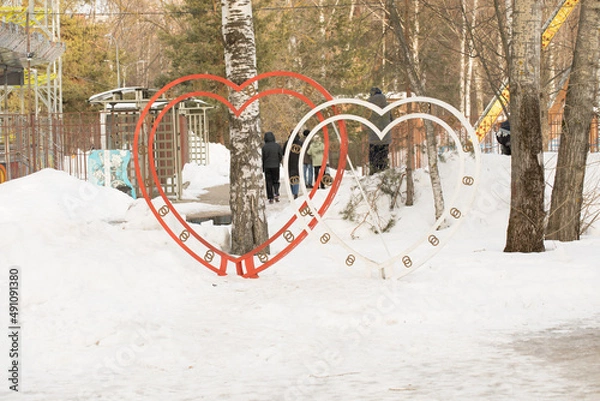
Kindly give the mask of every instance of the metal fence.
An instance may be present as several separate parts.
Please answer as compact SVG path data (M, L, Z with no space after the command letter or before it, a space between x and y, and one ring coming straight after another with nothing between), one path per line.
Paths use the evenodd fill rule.
M88 179L88 159L90 151L96 149L132 149L134 132L139 116L139 112L123 112L115 113L99 112L93 113L68 113L39 116L15 114L0 114L0 182L24 176L45 168L52 168L64 171L81 179ZM154 168L159 177L162 188L169 196L177 196L181 187L180 169L188 161L207 163L207 122L190 112L164 117L155 134L153 151L156 162ZM391 167L406 165L406 140L409 127L406 123L393 131L394 139L390 149ZM412 128L415 168L426 166L424 126L415 123ZM562 114L549 116L550 130L544 143L545 151L557 151L561 132ZM368 145L366 141L351 145L351 155L362 162L356 165L367 166ZM144 183L137 183L132 164L128 174L138 191L141 184L150 190L157 189L150 179L149 166L143 165ZM596 116L590 129L589 152L598 152L600 144L598 119ZM490 132L480 144L483 153L501 153L494 135ZM438 148L441 154L457 145L441 129L438 135ZM150 115L144 125L140 148L143 152L154 116ZM465 142L466 134L458 132L461 141Z
M9 180L25 176L45 168L52 168L64 171L80 179L88 179L88 164L90 152L97 149L115 149L132 151L135 131L139 118L139 112L68 113L35 117L27 115L9 114L0 114L0 165L2 169L0 179ZM160 185L167 195L176 197L180 195L181 181L180 174L183 164L189 161L191 151L194 155L202 152L207 160L205 137L200 137L188 127L187 119L184 115L167 113L155 128L153 151L155 162L154 169L160 181ZM139 140L140 162L144 183L138 183L133 164L128 166L128 176L138 194L142 184L151 193L156 193L156 186L151 179L150 168L147 164L147 155L148 135L154 122L155 116L151 114L144 123ZM194 135L194 149L190 150L188 144L190 135ZM202 146L203 150L195 149Z
M391 166L395 167L406 165L407 155L406 149L407 137L409 126L406 124L393 131L394 139L390 148ZM562 132L562 113L557 113L549 116L549 128L548 133L544 138L544 149L548 152L557 152L560 144L560 136ZM427 163L427 158L425 154L425 127L421 124L415 124L412 128L412 140L414 148L414 158L415 168L419 168L424 167ZM589 140L589 151L594 153L600 151L600 120L595 116L590 127ZM480 143L481 152L491 154L501 154L500 146L495 137L495 132L489 132ZM446 150L452 150L456 145L440 127L436 127L436 135L438 142L438 152L441 156ZM467 142L467 136L465 132L457 130L457 135L463 144ZM368 146L365 143L363 153L366 161L368 151Z

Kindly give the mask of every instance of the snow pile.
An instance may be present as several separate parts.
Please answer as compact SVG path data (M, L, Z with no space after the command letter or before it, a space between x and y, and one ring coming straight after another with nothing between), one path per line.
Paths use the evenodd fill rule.
M75 178L66 173L52 169L46 169L17 180L8 181L2 185L0 192L0 221L5 221L6 219L38 221L51 220L55 223L62 221L82 221L86 222L120 220L124 219L125 214L133 200L127 195L114 189L97 186Z
M200 195L206 193L205 188L229 183L230 154L227 148L223 144L209 143L209 165L198 165L194 163L185 163L182 173L182 182L190 184L183 190L183 199L195 199Z
M115 189L93 188L63 173L47 170L0 185L0 230L4 242L0 254L0 294L6 294L9 268L17 266L21 271L22 377L19 398L26 401L125 400L362 400L366 401L427 400L596 400L600 391L595 349L599 348L600 272L597 267L600 238L597 227L575 243L546 242L547 252L536 254L503 254L510 195L510 157L484 154L478 197L464 224L441 251L418 270L398 281L380 281L359 268L344 265L345 251L332 243L325 245L312 235L257 280L242 279L233 274L219 278L190 257L158 226L143 199L134 201ZM432 222L429 180L424 171L417 173L418 201L413 208L402 208L402 223L388 234L402 239L410 217L416 222ZM339 218L351 180L343 184L326 217L335 229L347 224ZM275 229L289 219L290 207L284 202L268 206L269 226ZM210 167L190 178L190 188L206 188L210 177L224 176ZM202 235L216 242L223 241L222 234L203 224ZM3 366L8 366L8 336L0 339ZM597 155L592 155L588 186L598 174ZM4 327L8 327L7 296L0 298ZM0 389L0 398L13 399L16 395L9 391L6 382ZM450 174L453 164L448 160L441 173ZM317 191L318 202L328 191Z

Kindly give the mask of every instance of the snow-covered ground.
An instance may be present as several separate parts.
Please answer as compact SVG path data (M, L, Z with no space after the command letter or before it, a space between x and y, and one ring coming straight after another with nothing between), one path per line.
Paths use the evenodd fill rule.
M158 225L143 199L134 201L121 192L103 187L93 187L62 172L47 170L0 185L0 311L5 332L11 335L7 293L10 268L20 270L19 307L19 395L10 390L11 344L8 334L0 337L1 399L58 401L77 400L230 400L243 401L346 400L600 400L600 231L597 225L575 243L546 242L547 252L532 254L503 253L509 206L510 157L484 154L480 188L471 212L445 247L416 271L398 280L381 280L358 266L347 268L333 244L328 252L313 235L257 279L242 279L234 273L219 278L183 252ZM429 219L432 212L426 178L417 181L419 199L414 207L402 209L402 218L389 236L402 236L410 219ZM211 172L191 169L187 173L189 198L202 193L205 187L223 183L222 178L202 182ZM268 205L269 224L275 227L290 218L289 204ZM223 227L198 227L206 238L221 244L227 237ZM589 186L598 186L598 155L590 155ZM334 202L326 217L340 226L339 212L344 202ZM222 157L213 159L214 177L223 177ZM551 178L554 154L545 155ZM349 184L342 184L339 195L341 200Z

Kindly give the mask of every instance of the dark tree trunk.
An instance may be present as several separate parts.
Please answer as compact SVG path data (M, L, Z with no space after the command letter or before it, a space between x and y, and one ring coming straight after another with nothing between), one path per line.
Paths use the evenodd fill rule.
M541 0L520 0L514 3L513 23L510 62L510 111L511 133L511 207L505 248L505 252L544 252L544 190L545 184L543 162L540 104L541 8Z
M563 123L554 184L552 192L551 207L546 236L549 239L564 241L579 240L581 232L581 218L584 182L589 142L589 135L593 114L594 98L598 87L597 76L600 60L600 2L596 0L582 0L578 33L564 109Z

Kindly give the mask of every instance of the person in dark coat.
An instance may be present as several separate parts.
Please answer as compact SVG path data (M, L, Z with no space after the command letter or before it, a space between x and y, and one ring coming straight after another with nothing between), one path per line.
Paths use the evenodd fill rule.
M265 133L264 138L265 143L262 148L262 164L265 177L267 195L269 203L273 203L274 200L279 202L280 175L279 169L283 156L283 152L281 146L276 142L274 134L270 131Z
M386 134L382 139L371 129L367 128L369 145L369 156L370 174L374 174L389 168L389 162L388 157L389 151L389 146L391 143L391 131ZM389 111L381 115L375 112L371 113L369 119L381 132L393 120ZM387 100L385 96L379 88L373 87L370 91L370 95L368 102L372 103L383 109L388 105Z
M501 147L501 151L503 155L511 155L510 132L510 124L509 120L505 120L507 121L502 122L496 134L496 138L499 143Z
M298 134L294 139L291 146L289 155L287 168L289 180L292 193L294 196L294 198L298 198L300 176L299 171L299 157L302 145L302 142ZM284 145L283 152L285 153L290 141L289 137Z

